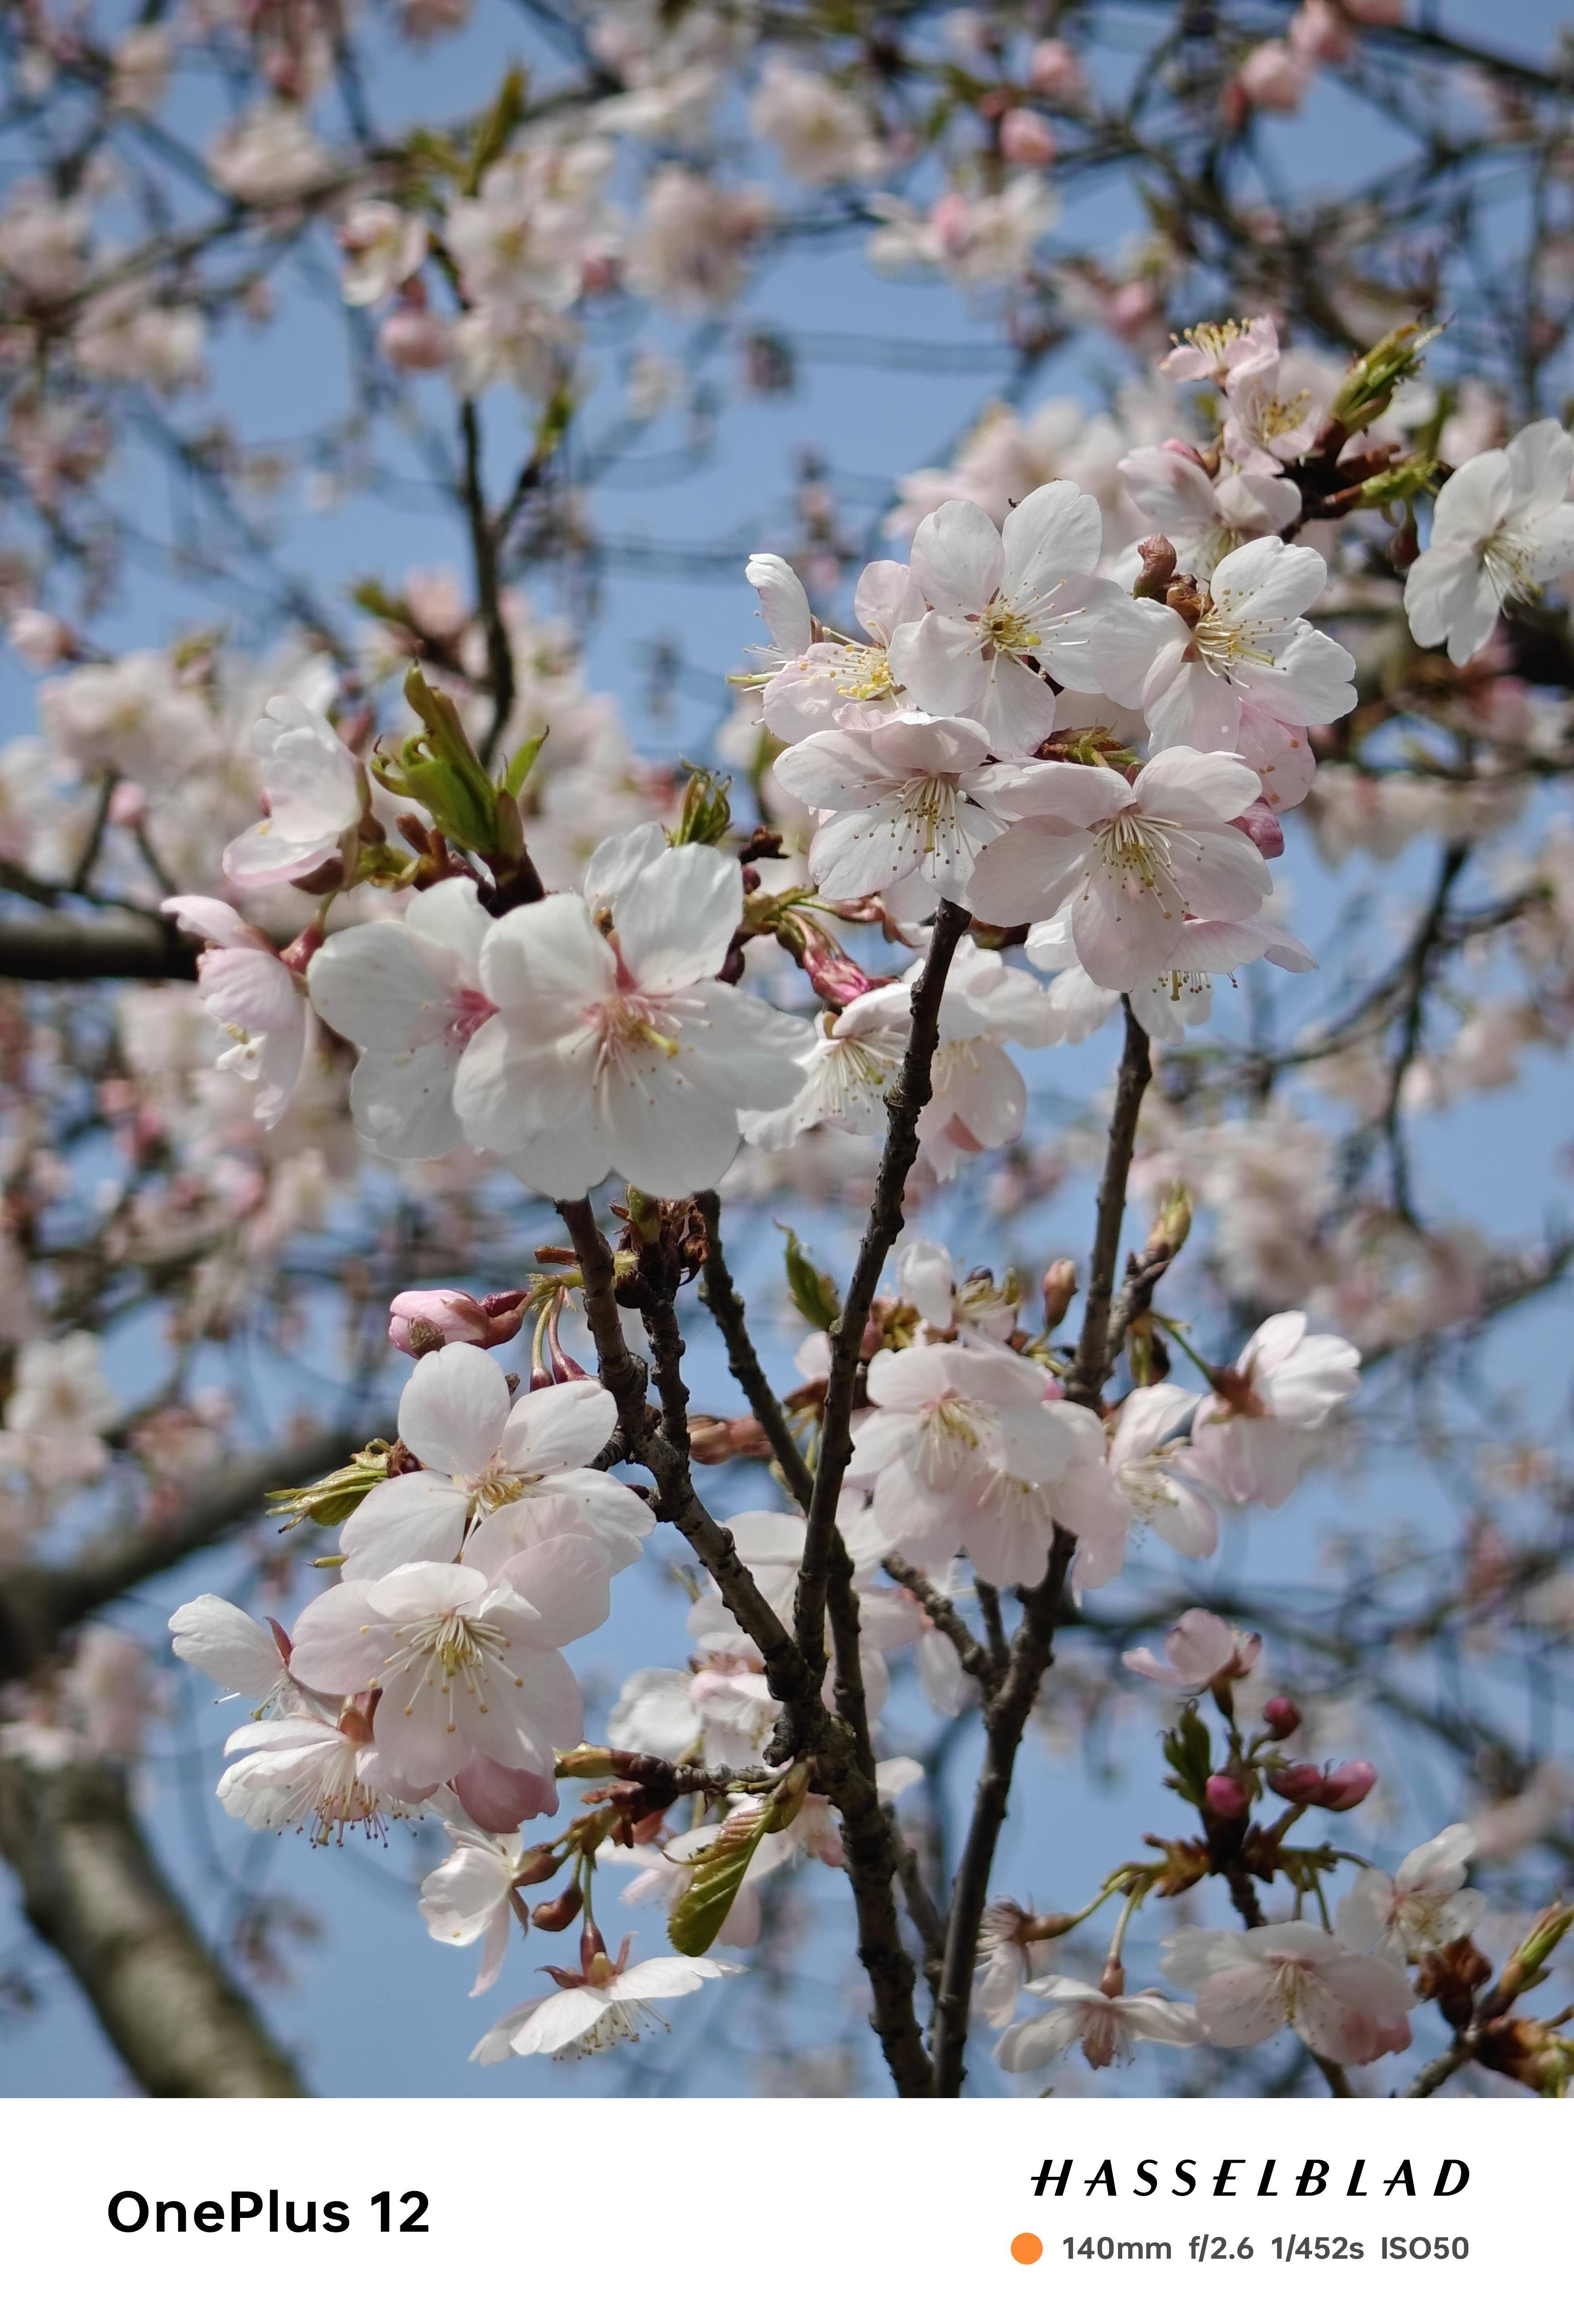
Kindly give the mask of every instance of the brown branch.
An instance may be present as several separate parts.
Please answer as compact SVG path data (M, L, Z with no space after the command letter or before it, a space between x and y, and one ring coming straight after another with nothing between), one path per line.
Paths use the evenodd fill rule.
M170 923L128 918L99 923L62 910L0 919L0 978L26 982L88 982L98 979L194 981L199 949Z
M812 1499L813 1473L791 1430L785 1412L770 1386L747 1328L745 1305L727 1265L720 1232L718 1196L710 1190L695 1198L707 1231L707 1256L702 1268L702 1296L721 1333L730 1370L772 1449L790 1492L807 1514Z
M0 1757L0 1847L20 1881L23 1907L38 1935L60 1956L82 1988L108 2039L144 2091L157 2098L291 2098L307 2095L288 2056L274 2043L251 2003L211 1954L155 1861L131 1808L125 1775L98 1761L84 1761L45 1770Z
M777 1759L796 1749L812 1750L827 1791L841 1817L847 1871L856 1901L859 1958L869 1976L874 2001L871 2020L900 2096L931 2096L930 2069L913 2007L914 1967L901 1937L894 1893L899 1867L891 1822L878 1794L865 1729L862 1744L851 1723L831 1719L819 1697L825 1657L812 1666L763 1596L727 1530L716 1522L695 1492L686 1454L646 1406L647 1368L626 1346L616 1292L613 1258L586 1199L558 1204L580 1266L586 1316L597 1348L600 1378L614 1397L629 1455L649 1468L658 1485L658 1513L683 1532L733 1614L760 1652L772 1696L783 1706L789 1733L772 1745ZM855 1605L852 1617L852 1678L842 1665L841 1634L838 1632L837 1706L862 1716L862 1685Z
M1000 1674L987 1647L975 1637L951 1601L921 1571L894 1551L887 1553L882 1562L884 1572L920 1602L934 1627L952 1643L964 1670L987 1692Z
M800 1646L807 1660L822 1659L826 1594L840 1491L852 1448L850 1420L864 1333L882 1270L903 1223L906 1182L918 1156L918 1118L932 1094L931 1066L939 1038L939 1018L947 975L970 916L960 907L943 900L938 907L926 964L913 989L909 1040L896 1089L886 1102L890 1125L881 1158L871 1211L841 1314L830 1333L831 1357L816 1471L793 1619Z
M1080 1336L1068 1394L1071 1399L1098 1411L1105 1384L1119 1353L1118 1341L1112 1347L1110 1327L1114 1281L1124 1222L1127 1185L1142 1102L1152 1071L1149 1038L1131 1010L1129 999L1123 996L1125 1038L1106 1142L1106 1158L1097 1199L1095 1236Z

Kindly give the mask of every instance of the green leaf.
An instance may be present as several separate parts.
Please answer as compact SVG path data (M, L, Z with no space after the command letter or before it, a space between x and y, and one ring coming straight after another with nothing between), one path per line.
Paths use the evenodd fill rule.
M815 1267L792 1227L786 1227L784 1263L790 1297L801 1315L814 1327L827 1332L834 1326L841 1312L841 1297L833 1277Z
M529 78L523 68L516 63L508 69L492 105L477 126L466 180L466 192L474 197L486 171L501 157L523 115Z
M265 1498L274 1505L273 1514L286 1518L282 1531L289 1531L308 1519L325 1528L343 1523L374 1488L387 1478L388 1446L379 1441L356 1455L348 1465L304 1487L270 1489Z
M715 1842L698 1861L697 1869L669 1918L669 1937L676 1952L691 1958L705 1954L715 1942L738 1894L751 1860L769 1827L770 1800L749 1800L733 1810L718 1830Z
M524 742L508 762L502 787L506 793L516 799L522 795L531 777L540 752L551 732L549 727Z
M456 706L446 693L431 685L418 665L412 665L404 683L404 697L424 724L422 734L408 738L399 750L397 765L404 790L427 808L443 836L463 849L488 857L497 847L496 797L467 734Z

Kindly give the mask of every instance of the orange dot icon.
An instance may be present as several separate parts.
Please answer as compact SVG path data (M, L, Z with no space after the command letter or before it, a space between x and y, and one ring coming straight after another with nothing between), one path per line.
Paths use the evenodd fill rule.
M1035 2234L1025 2232L1014 2236L1010 2246L1011 2254L1015 2261L1023 2265L1034 2264L1042 2257L1043 2250L1042 2240Z

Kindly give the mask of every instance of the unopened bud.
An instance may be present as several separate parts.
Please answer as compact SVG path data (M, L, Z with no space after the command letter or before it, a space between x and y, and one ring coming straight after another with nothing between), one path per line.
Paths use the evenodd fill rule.
M1278 1796L1298 1806L1307 1807L1319 1803L1324 1782L1324 1771L1310 1763L1297 1763L1271 1771L1267 1777L1269 1788Z
M1147 1238L1147 1254L1152 1258L1165 1257L1171 1261L1183 1248L1189 1234L1192 1217L1190 1196L1184 1185L1177 1185L1166 1190L1162 1207Z
M598 1780L608 1778L619 1773L618 1757L610 1748L586 1744L555 1754L554 1773L555 1778Z
M1532 1982L1540 1982L1543 1965L1574 1923L1574 1905L1559 1904L1544 1909L1505 1963L1496 1987L1495 2000L1505 2008Z
M1042 1287L1044 1304L1046 1330L1054 1330L1062 1322L1078 1290L1076 1263L1069 1258L1063 1258L1051 1263L1043 1275Z
M1264 799L1255 800L1239 816L1231 819L1233 826L1244 834L1265 860L1273 860L1282 854L1284 847L1283 831L1277 816Z
M458 1288L403 1291L390 1304L389 1339L402 1352L419 1357L456 1342L494 1349L516 1336L524 1319L529 1296L523 1289L487 1295L480 1298Z
M1285 1740L1294 1734L1301 1723L1301 1713L1293 1702L1284 1695L1275 1695L1264 1705L1262 1714L1263 1724L1270 1736L1276 1740Z
M537 1847L522 1858L520 1868L514 1875L514 1885L516 1888L542 1883L552 1877L559 1868L558 1859L550 1847Z
M1378 1781L1378 1772L1370 1763L1358 1760L1343 1764L1330 1771L1324 1784L1322 1795L1318 1804L1331 1812L1344 1813L1360 1804L1368 1795Z
M532 1923L540 1930L553 1933L561 1932L569 1928L579 1914L583 1899L578 1885L571 1885L554 1899L533 1909L531 1914Z
M1208 1805L1214 1815L1226 1821L1238 1821L1247 1814L1250 1803L1249 1797L1244 1786L1234 1777L1227 1774L1216 1774L1208 1778L1204 1790Z

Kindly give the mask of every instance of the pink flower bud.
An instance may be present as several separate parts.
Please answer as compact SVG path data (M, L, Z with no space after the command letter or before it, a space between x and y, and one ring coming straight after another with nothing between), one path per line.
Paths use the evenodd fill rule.
M1366 1799L1379 1779L1377 1770L1370 1763L1357 1760L1342 1764L1330 1771L1325 1782L1319 1804L1331 1812L1343 1812L1355 1808Z
M1276 1694L1264 1705L1262 1714L1263 1722L1269 1734L1276 1740L1285 1740L1295 1732L1301 1721L1298 1707L1287 1697Z
M1014 107L1004 115L1000 126L1000 148L1005 161L1015 168L1047 168L1056 157L1056 142L1051 127L1041 115L1026 108Z
M1335 64L1347 60L1355 43L1348 23L1328 0L1305 0L1291 23L1288 35L1290 45L1296 54L1310 61Z
M1324 1771L1310 1763L1296 1763L1270 1773L1267 1779L1270 1789L1278 1796L1299 1807L1319 1804L1324 1781Z
M1239 816L1232 819L1234 826L1250 839L1265 860L1273 860L1282 853L1284 844L1282 830L1278 818L1265 802L1260 799L1253 802Z
M448 326L442 318L422 308L402 306L390 312L380 324L377 336L379 349L396 369L410 372L440 369L448 362L449 350Z
M1085 79L1081 63L1065 42L1047 38L1035 44L1029 60L1028 77L1031 85L1038 93L1070 105L1078 102L1085 92Z
M488 1295L480 1299L463 1290L444 1288L401 1293L391 1303L390 1341L403 1353L419 1357L456 1341L488 1349L499 1346L516 1336L523 1319L527 1293L516 1291Z
M1312 76L1310 66L1282 41L1263 42L1250 52L1240 68L1236 86L1248 106L1287 113L1296 112L1308 92Z
M1206 1786L1206 1798L1209 1810L1222 1820L1235 1821L1243 1819L1247 1813L1250 1803L1245 1790L1236 1779L1226 1774L1217 1774L1208 1778Z

